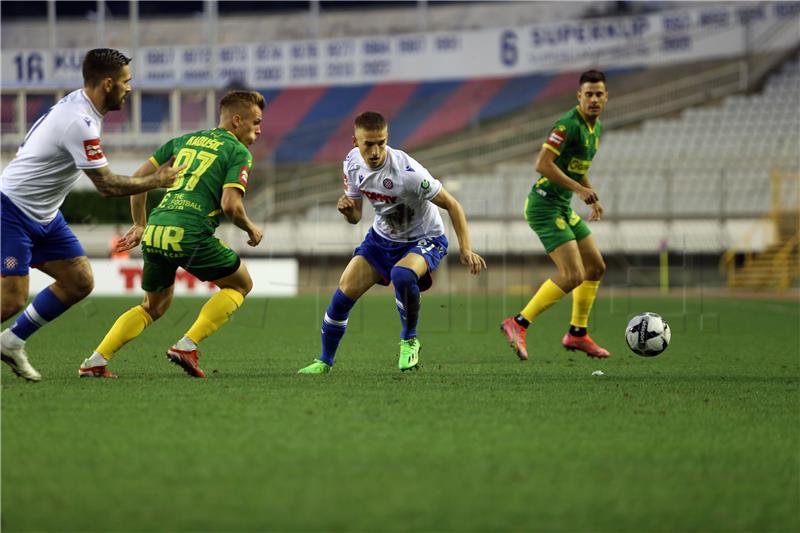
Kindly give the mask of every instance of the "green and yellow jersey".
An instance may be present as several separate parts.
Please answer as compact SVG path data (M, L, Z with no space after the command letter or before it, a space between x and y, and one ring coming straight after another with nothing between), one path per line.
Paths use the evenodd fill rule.
M594 127L590 127L576 106L557 120L542 147L556 153L555 164L569 177L579 183L588 172L592 160L598 149L602 126L598 118ZM572 190L560 186L552 182L546 176L541 176L534 186L534 192L542 197L563 205L568 206L572 196Z
M175 155L175 166L188 165L179 175L173 187L168 189L162 201L149 215L147 224L154 225L186 227L206 227L212 232L219 224L222 213L221 200L223 188L236 187L245 192L252 165L252 157L248 149L230 132L223 128L194 132L172 139L158 149L149 160L158 167Z

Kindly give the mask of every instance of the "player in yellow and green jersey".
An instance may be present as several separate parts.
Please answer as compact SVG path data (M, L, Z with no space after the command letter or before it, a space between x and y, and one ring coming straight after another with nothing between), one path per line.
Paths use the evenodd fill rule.
M569 330L562 339L562 345L569 350L581 350L591 357L604 358L610 356L609 352L595 343L587 333L588 319L605 267L605 263L586 223L569 206L574 193L593 209L588 221L601 220L603 208L589 180L588 173L592 161L598 149L602 127L599 118L609 98L603 72L591 70L581 74L577 95L578 105L558 120L542 146L536 162L536 170L540 175L529 194L525 207L525 217L530 226L536 233L559 270L557 276L545 281L519 315L503 320L501 328L509 343L520 359L527 360L526 330L537 316L557 302L569 292L573 293L572 313Z
M248 234L250 246L258 246L263 233L247 216L243 201L252 165L252 157L248 149L260 133L264 100L260 93L248 91L233 91L224 96L220 103L220 124L216 129L194 132L168 141L137 171L136 176L148 174L173 157L175 166L187 165L148 219L146 211L146 193L131 197L131 207L134 224L117 246L116 251L128 250L141 243L144 262L142 286L145 292L144 302L120 316L92 355L79 368L80 377L117 377L107 369L108 361L119 349L165 313L172 301L176 270L180 266L203 281L212 281L220 288L202 308L197 319L184 336L167 351L167 358L195 377L206 377L198 364L198 344L218 329L242 304L253 285L249 272L236 253L213 235L223 213L238 227Z

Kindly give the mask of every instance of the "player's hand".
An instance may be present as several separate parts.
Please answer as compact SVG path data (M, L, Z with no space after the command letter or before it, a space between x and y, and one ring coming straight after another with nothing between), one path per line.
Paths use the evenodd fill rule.
M356 206L355 200L343 194L337 201L337 208L339 212L346 216L354 214L354 210Z
M482 269L486 269L487 267L485 260L479 255L469 250L461 250L460 255L460 262L464 265L469 267L471 274L478 275Z
M253 247L257 246L261 241L263 237L263 233L260 228L253 226L247 231L249 238L247 244Z
M138 246L141 241L145 227L144 226L133 225L117 243L113 251L115 253L121 253L132 249Z
M587 219L590 221L600 221L604 212L604 209L602 205L599 200L592 204L592 212Z
M597 193L593 189L581 186L576 193L579 197L585 204L589 205L593 204L599 200Z
M175 160L174 156L156 169L155 175L157 176L158 186L164 188L171 188L175 183L178 176L187 166L186 163L177 167L172 166Z

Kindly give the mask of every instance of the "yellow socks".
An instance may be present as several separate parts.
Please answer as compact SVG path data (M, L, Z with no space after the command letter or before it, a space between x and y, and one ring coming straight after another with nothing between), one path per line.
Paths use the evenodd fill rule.
M551 279L547 279L541 286L533 297L521 312L521 315L530 322L537 316L560 300L565 295L564 291L555 284Z
M600 281L591 281L587 280L573 290L573 300L572 315L570 325L577 327L586 328L588 325L588 318L597 293Z
M196 344L212 334L223 324L227 321L230 315L238 309L243 302L244 298L239 292L227 288L219 291L208 300L201 310L199 316L186 335L190 339ZM125 344L140 335L146 327L154 323L151 317L140 304L130 309L119 317L95 351L108 360Z
M244 296L237 291L228 288L224 288L212 296L206 303L201 310L199 316L186 334L187 337L197 344L212 334L229 319L230 316L240 307L244 300Z
M140 305L130 309L119 317L95 351L99 353L107 360L126 343L140 335L146 327L152 324L153 320L147 312Z

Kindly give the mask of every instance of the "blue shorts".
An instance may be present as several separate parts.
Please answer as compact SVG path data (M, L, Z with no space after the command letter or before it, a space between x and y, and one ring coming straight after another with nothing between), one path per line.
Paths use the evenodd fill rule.
M391 270L398 261L410 253L418 254L424 258L428 266L428 272L419 281L420 290L424 291L430 288L433 283L431 274L435 271L442 259L447 254L448 240L444 235L430 238L425 238L415 242L397 242L382 238L371 227L362 243L355 249L353 256L363 256L378 273L382 279L379 283L386 286L390 284Z
M68 259L85 256L85 252L77 238L69 228L61 212L50 223L43 225L31 219L25 214L6 196L0 193L1 208L0 215L0 245L2 257L2 276L27 276L31 266L35 267L49 261Z

